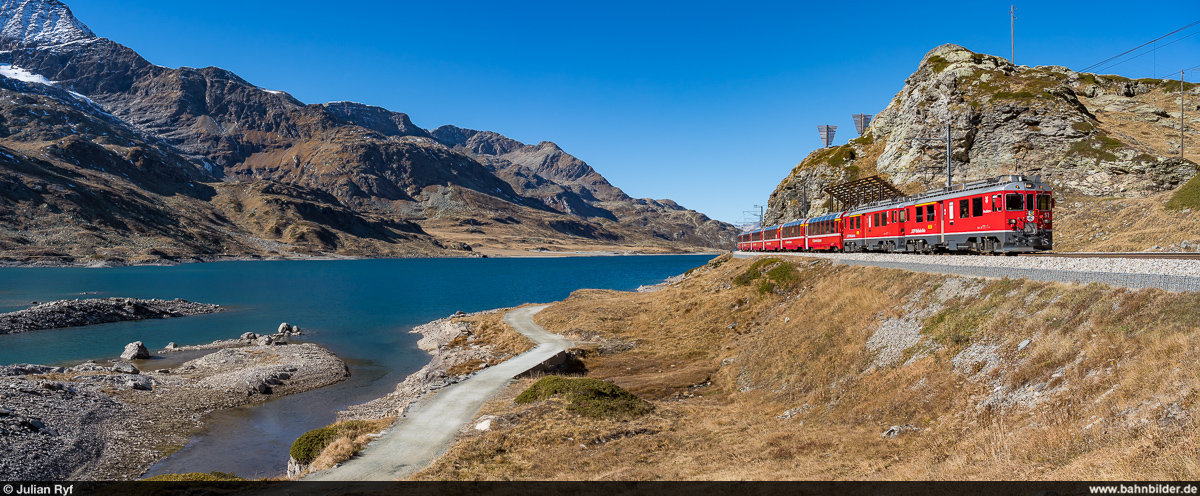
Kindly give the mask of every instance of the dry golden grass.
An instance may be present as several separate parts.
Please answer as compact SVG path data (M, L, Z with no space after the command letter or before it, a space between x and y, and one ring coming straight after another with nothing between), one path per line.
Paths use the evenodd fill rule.
M1149 122L1145 113L1106 111L1096 112L1099 126L1102 130L1126 143L1153 150L1163 156L1179 156L1179 117L1161 117L1159 121ZM1168 86L1131 98L1137 102L1151 105L1163 112L1179 113L1180 107L1177 93L1179 86ZM1184 158L1195 163L1200 163L1200 135L1195 113L1190 111L1184 114L1188 117L1185 137ZM1099 106L1094 103L1095 99L1081 98L1081 101L1095 112ZM1194 103L1194 96L1188 96L1188 103Z
M449 347L494 345L498 352L514 356L533 348L534 344L530 340L503 321L504 312L493 312L467 317L455 318L452 322L464 322L471 325L471 330L448 344Z
M338 434L320 453L312 462L305 473L328 469L351 458L376 438L370 435L375 434L389 427L396 420L395 416L381 419L371 420L361 420L335 423L328 427L337 429Z
M1200 243L1200 211L1194 210L1187 213L1167 210L1164 206L1172 193L1164 193L1143 199L1099 198L1077 195L1061 195L1055 213L1055 251L1080 251L1135 252L1147 250L1154 246L1167 247L1186 241L1193 244Z
M582 290L534 317L551 332L573 330L637 344L631 351L594 353L584 359L589 376L610 380L654 403L654 413L631 420L593 420L572 413L554 399L517 406L511 400L532 382L517 382L480 412L497 416L488 432L471 431L447 454L415 479L698 479L1186 479L1200 476L1197 460L1196 399L1200 378L1194 367L1200 353L1200 296L1015 280L986 281L944 301L932 295L945 283L944 277L797 259L801 282L786 294L760 294L755 287L730 283L753 262L739 259L695 271L677 287L646 294ZM923 307L931 309L922 329L921 358L877 369L865 345L881 317L897 317ZM913 426L893 439L879 435L891 425ZM1019 352L1016 345L1027 338L1033 343Z

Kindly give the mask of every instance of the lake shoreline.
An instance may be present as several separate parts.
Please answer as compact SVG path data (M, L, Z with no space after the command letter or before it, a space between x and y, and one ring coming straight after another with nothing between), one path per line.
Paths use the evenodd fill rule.
M316 389L345 380L350 375L347 365L333 353L315 344L290 344L273 340L269 345L256 338L221 342L217 350L168 370L140 371L129 362L115 361L111 365L89 361L70 367L27 365L0 366L0 436L9 447L0 458L0 478L7 480L130 480L140 477L155 463L183 448L194 434L204 429L203 418L207 413Z
M362 260L454 259L491 258L522 259L597 257L662 256L697 255L721 255L729 250L707 249L698 249L693 251L654 253L647 253L636 250L595 250L573 251L527 250L519 254L498 253L456 257L447 256L431 257L367 257L334 255L318 256L306 256L302 255L271 257L200 257L176 259L159 259L144 261L110 260L82 261L47 260L43 261L13 260L0 260L0 269L11 268L92 268L97 269L127 267L170 267L189 264L200 264L230 262L317 261Z

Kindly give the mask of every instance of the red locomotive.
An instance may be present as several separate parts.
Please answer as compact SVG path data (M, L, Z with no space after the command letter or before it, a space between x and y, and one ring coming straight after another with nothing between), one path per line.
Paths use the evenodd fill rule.
M936 252L1018 253L1052 250L1054 202L1052 188L1037 177L1007 175L932 190L916 195L876 201L857 206L845 211L753 230L738 235L738 249L744 251L859 251L929 253Z

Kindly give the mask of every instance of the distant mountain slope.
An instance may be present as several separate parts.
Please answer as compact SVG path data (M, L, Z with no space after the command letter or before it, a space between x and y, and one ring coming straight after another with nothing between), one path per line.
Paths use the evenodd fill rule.
M104 170L100 156L117 146L108 143L115 135L130 136L120 146L157 154L177 178L151 184L148 178L163 171L131 170L115 178L122 196L145 197L157 212L151 225L177 257L287 252L385 256L461 255L479 247L523 249L557 243L671 250L729 246L735 229L672 203L630 199L586 164L549 143L529 147L497 134L444 127L431 133L413 124L406 114L348 101L308 105L281 91L264 90L221 68L168 68L154 65L126 46L96 36L58 0L2 0L0 44L10 49L0 54L0 78L15 91L53 100L14 108L12 112L36 114L38 107L71 108L88 115L45 119L23 119L12 149L29 174L58 167ZM185 197L197 215L221 220L211 228L212 243L196 246L165 226L178 223L207 225L155 201ZM11 230L9 255L18 247L49 249L40 238L23 235L29 226L0 222L0 229ZM53 249L75 258L96 253L92 245L62 242ZM8 208L34 220L41 214L37 203L12 200ZM127 228L114 227L106 246L116 248L135 237ZM98 217L119 206L93 201L87 209ZM97 157L57 154L56 149L93 150ZM91 127L81 131L82 121L102 123ZM477 232L485 224L493 227L484 234Z
M442 143L469 154L488 166L496 175L506 180L523 196L535 198L557 211L593 220L612 230L628 230L662 240L683 242L696 245L728 248L738 230L731 225L710 219L705 215L684 208L670 200L634 199L610 183L585 162L565 152L552 142L544 141L536 145L527 145L492 132L483 132L443 125L432 132L433 137Z
M1003 58L975 53L956 45L944 45L930 50L890 104L876 116L863 136L843 146L814 151L789 173L770 196L765 221L768 225L825 212L829 207L824 187L860 177L880 174L910 193L945 184L946 159L943 145L926 145L913 138L940 138L949 123L953 139L952 169L955 183L1010 173L1038 175L1051 181L1061 194L1090 198L1144 198L1175 189L1196 175L1196 148L1192 148L1186 160L1179 157L1179 82L1159 79L1132 80L1117 76L1078 73L1058 66L1033 67L1015 66ZM1185 89L1196 95L1196 84ZM1194 130L1187 141L1196 143Z

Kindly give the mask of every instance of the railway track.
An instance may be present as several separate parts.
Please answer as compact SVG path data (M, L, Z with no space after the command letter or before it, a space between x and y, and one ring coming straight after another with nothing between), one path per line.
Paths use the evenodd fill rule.
M1116 258L1139 259L1200 259L1200 253L1166 253L1144 252L1081 252L1077 253L1069 252L1050 253L1044 252L1042 253L1032 253L1022 254L1023 257L1058 257L1081 258Z

